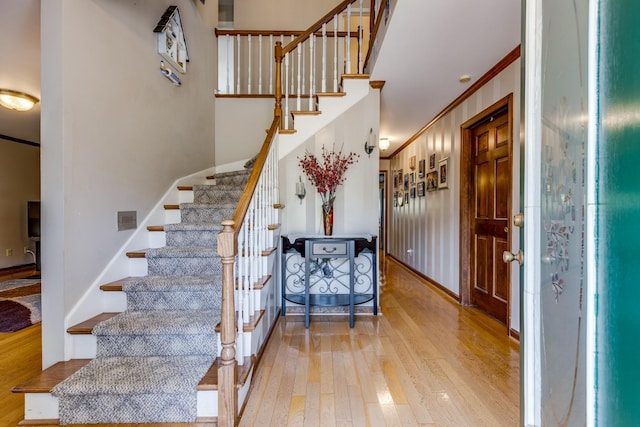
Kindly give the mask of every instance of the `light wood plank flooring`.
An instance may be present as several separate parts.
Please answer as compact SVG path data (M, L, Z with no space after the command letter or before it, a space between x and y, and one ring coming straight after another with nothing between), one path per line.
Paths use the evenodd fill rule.
M242 426L519 426L519 346L507 336L506 327L470 307L462 307L391 259L382 257L381 317L357 316L354 330L349 328L347 316L312 316L310 329L305 329L302 316L287 316L279 319L255 374L254 383L240 422ZM9 389L40 370L40 327L36 325L15 333L0 335L0 426L15 426L23 417L22 395L11 395ZM212 423L176 424L176 426L205 427ZM135 425L108 425L108 426L131 427Z

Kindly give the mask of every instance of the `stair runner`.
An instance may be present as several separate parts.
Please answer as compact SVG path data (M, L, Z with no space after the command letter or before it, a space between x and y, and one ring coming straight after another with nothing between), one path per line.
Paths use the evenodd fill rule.
M59 418L61 424L195 422L197 414L197 385L215 360L217 352L215 326L220 320L222 291L221 264L217 251L217 238L223 219L231 218L250 172L250 170L215 175L216 185L197 185L193 187L194 203L181 203L181 223L165 225L166 247L147 249L148 276L128 278L121 286L127 297L127 310L99 324L92 330L97 339L96 358L52 389L52 394L59 399Z

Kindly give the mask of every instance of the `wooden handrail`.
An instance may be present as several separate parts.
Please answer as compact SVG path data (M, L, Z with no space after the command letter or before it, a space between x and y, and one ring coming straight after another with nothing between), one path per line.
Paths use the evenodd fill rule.
M258 183L259 178L263 168L270 148L279 125L279 118L274 118L268 132L264 142L258 155L244 190L241 196L233 216L234 227L234 235L236 239L241 225L244 221L251 199Z
M282 54L285 55L290 52L298 45L302 43L308 39L311 34L321 29L323 24L330 22L336 14L338 14L348 7L348 5L359 0L345 0L338 5L323 17L321 18L315 23L305 31L298 36L292 41L283 48Z
M218 426L232 426L236 425L238 410L236 343L237 332L235 298L236 280L234 274L235 259L238 253L238 234L244 222L253 196L255 192L267 158L279 126L279 119L275 117L255 162L237 206L232 219L222 221L223 228L218 237L218 253L221 257L222 267L222 299L220 332L221 352L218 373Z
M278 30L280 31L272 30L229 30L215 29L215 36L234 36L238 35L243 36L283 36L300 36L304 31L296 30ZM336 35L339 37L347 37L358 38L358 32L348 31L338 31ZM333 32L325 34L328 37L334 37ZM321 31L315 31L316 36L320 36L322 35Z
M377 34L383 18L384 8L385 7L381 7L377 13L375 20L375 24L370 31L369 44L363 67L366 69L375 43L374 42L377 36Z

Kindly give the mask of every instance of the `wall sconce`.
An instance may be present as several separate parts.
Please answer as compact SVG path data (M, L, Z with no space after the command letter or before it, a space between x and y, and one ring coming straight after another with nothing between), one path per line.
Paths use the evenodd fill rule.
M364 148L365 153L370 157L370 155L376 146L373 143L373 131L371 127L367 140L365 141Z
M379 143L379 149L383 151L389 148L390 144L390 142L388 138L380 138Z
M0 89L0 104L6 108L18 111L27 111L33 108L33 107L39 100L39 99L31 95L21 92L8 89Z
M304 184L301 179L301 176L299 176L299 182L296 183L296 188L295 192L296 196L300 199L300 204L302 204L302 200L305 198L306 194L306 190Z

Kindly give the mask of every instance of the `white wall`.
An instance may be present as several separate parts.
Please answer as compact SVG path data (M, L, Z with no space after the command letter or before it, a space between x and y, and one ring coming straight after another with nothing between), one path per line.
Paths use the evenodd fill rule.
M214 111L213 92L216 77L213 59L216 55L213 31L202 22L194 2L188 0L113 0L48 0L42 3L42 186L43 366L61 359L65 317L132 231L117 232L116 211L135 210L139 220L144 218L174 179L213 166ZM178 5L184 28L190 60L180 88L173 85L159 73L160 60L154 28L168 5Z
M336 0L281 0L275 1L251 0L234 1L234 28L240 30L305 30L342 1Z
M323 234L321 208L321 199L315 188L308 181L298 164L299 160L307 150L320 157L323 148L339 150L341 146L343 154L353 152L359 155L358 161L347 170L345 183L338 188L334 205L334 235L377 234L378 228L378 171L379 161L378 150L374 150L369 158L364 152L364 144L371 129L378 136L379 116L379 91L371 90L367 96L300 146L284 157L280 163L280 200L286 207L283 211L283 222L282 234ZM295 193L295 184L301 176L305 184L306 195L301 204Z
M0 138L0 268L15 266L34 262L33 255L23 253L25 245L35 252L35 243L27 238L27 200L40 200L40 148L14 142ZM11 249L13 254L9 256L5 255L7 249Z
M409 199L409 206L391 208L389 219L389 253L415 270L434 280L455 294L460 295L459 265L460 215L460 152L462 135L460 125L507 95L513 92L513 174L512 213L520 212L520 141L521 137L520 114L520 60L517 60L453 110L441 118L422 135L391 159L391 170L403 169L403 173L411 172L409 162L410 156L416 156L417 160L425 159L427 171L429 170L429 155L436 153L436 169L439 160L448 156L449 188L426 193L425 197ZM512 263L511 310L510 328L520 331L519 312L519 272L517 263ZM519 233L514 232L512 236L512 246L516 251L519 246ZM393 182L392 171L388 179ZM425 116L425 123L430 120Z
M216 125L215 134L215 156L217 164L221 165L251 158L258 153L267 136L266 131L270 126L274 117L274 98L215 98L216 107L215 116Z

